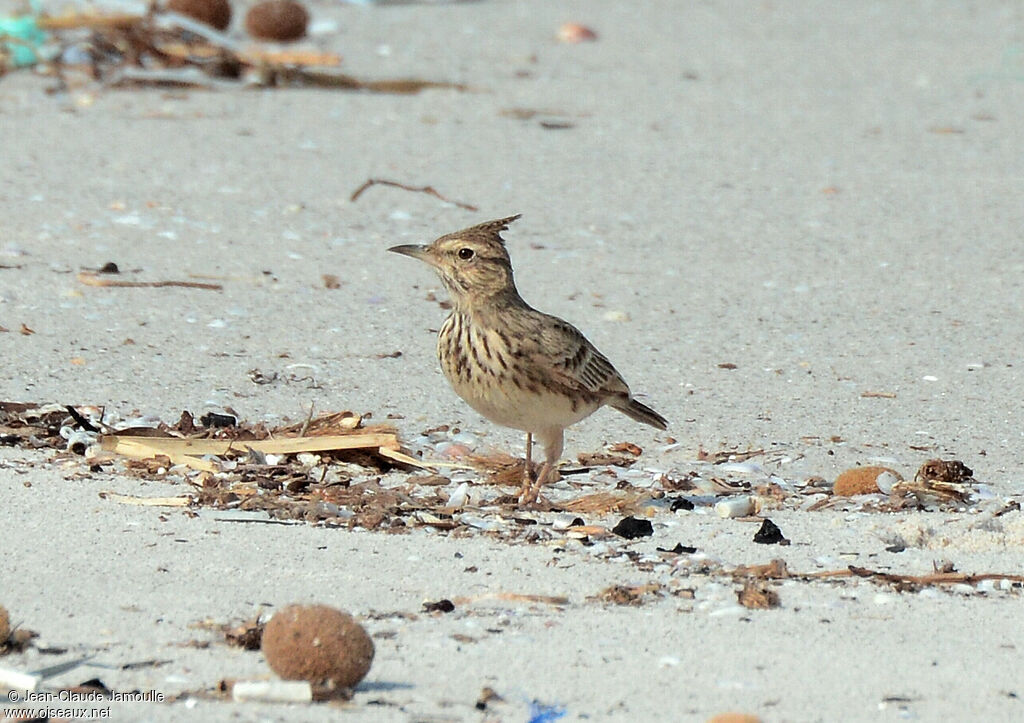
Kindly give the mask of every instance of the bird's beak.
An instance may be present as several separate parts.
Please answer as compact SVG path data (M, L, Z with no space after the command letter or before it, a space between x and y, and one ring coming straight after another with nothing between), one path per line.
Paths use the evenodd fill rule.
M400 245L389 248L388 251L411 257L422 261L432 266L437 266L433 255L430 252L428 247L424 245L409 244L411 245Z

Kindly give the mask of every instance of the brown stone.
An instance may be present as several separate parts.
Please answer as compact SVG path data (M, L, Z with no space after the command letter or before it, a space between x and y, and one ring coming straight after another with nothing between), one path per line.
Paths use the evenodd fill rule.
M839 475L835 482L833 489L834 494L840 496L851 496L876 493L881 492L876 481L879 475L890 472L897 480L903 480L902 476L893 469L882 466L866 466L848 469Z
M265 627L262 638L262 650L269 666L281 679L310 681L313 685L341 691L355 687L369 671L374 655L374 644L365 630L351 615L324 605L296 605L287 606L276 612Z
M250 35L257 39L283 42L298 40L306 34L309 18L308 13L304 6L294 0L266 0L253 6L246 15L245 26Z
M187 16L221 31L226 30L230 24L232 13L231 7L228 0L168 0L166 7L171 11Z

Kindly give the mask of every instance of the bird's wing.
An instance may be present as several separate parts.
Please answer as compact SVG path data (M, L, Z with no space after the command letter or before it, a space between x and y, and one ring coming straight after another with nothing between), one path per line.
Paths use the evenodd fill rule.
M535 360L542 363L558 381L573 390L584 390L595 393L612 394L629 393L628 386L608 359L599 351L572 325L556 317L548 316L547 322L538 326L538 333L533 336L533 354Z

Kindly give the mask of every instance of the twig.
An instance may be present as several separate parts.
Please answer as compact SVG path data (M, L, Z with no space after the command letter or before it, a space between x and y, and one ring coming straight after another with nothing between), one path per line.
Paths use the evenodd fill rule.
M864 578L875 582L902 585L924 586L958 584L973 584L987 580L1006 580L1018 583L1024 583L1024 575L1012 573L977 573L939 572L923 575L915 575L878 571L852 565L844 569L830 570L805 573L791 572L783 560L774 560L768 564L742 566L729 573L735 578L739 577L765 579L799 579L806 580L819 579Z
M86 285L101 287L140 288L150 288L179 287L221 291L224 287L219 284L183 281L166 281L144 282L121 281L97 277L96 273L81 272L77 275L78 281Z
M971 584L988 580L1006 580L1019 583L1024 583L1024 575L1018 574L996 573L980 573L976 574L949 572L940 572L924 575L911 575L887 573L854 566L850 566L849 571L854 576L880 580L885 582L916 585Z
M308 431L311 422L313 417L315 407L315 403L311 403L309 412L306 419L303 424L298 436L301 437L305 437Z
M424 193L432 196L444 202L449 203L466 210L474 212L480 210L476 206L452 200L442 195L430 185L420 187L416 187L384 179L373 179L371 178L359 187L350 197L350 201L354 202L370 187L376 185L385 185L413 192Z

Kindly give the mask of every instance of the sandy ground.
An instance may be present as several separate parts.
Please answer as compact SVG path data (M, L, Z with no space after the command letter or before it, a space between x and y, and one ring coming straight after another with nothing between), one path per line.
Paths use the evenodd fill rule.
M416 77L465 83L471 91L433 90L409 96L317 90L103 90L93 85L48 95L52 81L23 72L0 78L0 327L0 400L90 404L165 418L231 407L250 422L301 419L310 408L391 414L407 438L444 423L470 431L484 448L522 452L522 438L476 416L446 387L433 358L433 334L445 313L426 296L440 285L423 267L383 252L390 244L420 242L495 216L524 215L506 234L524 298L575 323L614 361L637 393L672 421L669 439L605 409L568 432L566 458L624 440L644 447L638 470L709 476L697 451L766 449L754 472L797 483L860 464L883 462L909 476L929 457L961 458L984 486L981 502L958 510L874 514L853 503L815 512L787 508L771 512L792 546L754 545L757 521L719 519L709 508L653 514L654 536L607 544L651 565L570 542L531 544L418 529L402 536L308 525L242 524L208 508L195 513L114 504L97 494L182 495L185 485L140 480L15 448L0 448L3 524L0 604L64 656L27 652L0 658L0 666L33 670L92 653L96 663L50 679L55 687L97 676L114 690L194 691L269 672L260 654L227 647L196 623L239 621L295 600L333 604L362 617L378 648L373 668L343 712L347 720L523 720L563 709L563 720L701 720L736 709L773 721L1022 719L1020 587L948 586L905 592L869 581L778 583L781 608L751 611L738 605L732 578L698 573L685 554L667 562L655 551L682 542L724 567L782 560L800 572L856 566L921 575L942 559L964 572L1021 573L1022 513L992 513L1022 493L1021 336L1024 206L1024 12L1018 2L727 3L528 1L375 7L313 4L314 18L339 24L314 44L343 53L345 70L367 78ZM121 720L315 720L339 712L325 707L240 704L185 697L172 704L114 705ZM107 289L82 286L75 274L110 261L139 281L215 276L224 291L171 288ZM611 584L661 584L692 595L650 595L638 606L592 599ZM348 196L371 176L432 187L478 212L394 188L372 187L355 203ZM564 21L584 22L600 34L594 43L562 45L553 36ZM448 615L421 613L423 600L470 598ZM563 606L501 600L498 593L566 596ZM473 706L485 685L504 697L481 712ZM249 370L279 377L273 384L254 385ZM338 275L340 289L325 289L321 274ZM147 659L163 665L121 669Z

